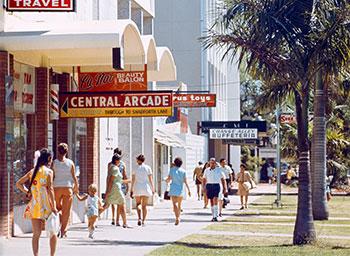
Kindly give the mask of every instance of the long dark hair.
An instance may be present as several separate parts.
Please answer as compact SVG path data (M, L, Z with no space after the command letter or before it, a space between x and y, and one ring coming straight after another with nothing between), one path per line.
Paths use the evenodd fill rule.
M52 158L52 154L50 150L46 148L44 148L40 150L40 155L35 166L30 183L29 189L29 193L30 192L33 182L36 177L37 174L39 170L42 166L47 165Z

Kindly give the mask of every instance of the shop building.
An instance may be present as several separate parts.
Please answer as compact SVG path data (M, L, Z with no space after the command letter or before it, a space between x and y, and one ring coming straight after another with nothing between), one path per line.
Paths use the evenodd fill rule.
M190 128L194 134L199 130L198 121L240 121L240 77L237 63L231 61L226 59L222 60L222 56L217 49L204 49L203 45L200 43L199 38L206 35L206 31L211 27L218 16L218 7L221 1L211 0L179 0L175 1L171 0L158 0L155 9L155 36L158 42L167 45L171 50L178 67L177 74L177 81L170 83L159 83L165 87L183 82L186 84L189 91L208 91L212 93L216 93L217 99L216 108L197 108L189 109L188 114L188 120ZM206 159L213 157L220 158L224 157L230 161L237 172L239 170L240 158L240 146L228 146L219 141L209 140L206 136L207 146Z
M176 80L176 67L172 54L167 47L159 47L153 36L154 22L154 0L89 0L75 2L75 10L71 12L9 12L4 8L0 8L0 110L4 113L0 117L0 168L2 176L0 187L0 236L8 237L12 235L30 231L30 223L23 220L24 198L14 187L15 182L33 166L34 151L47 146L55 152L58 143L65 142L70 145L69 156L76 164L81 191L86 192L88 184L95 183L99 185L100 193L104 192L107 173L107 164L111 159L113 148L120 147L123 151L123 158L130 176L137 154L144 153L148 164L154 167L154 158L155 146L154 135L156 118L91 118L69 119L57 118L57 105L55 101L59 92L78 91L78 71L114 71L111 64L114 62L128 71L141 70L147 65L148 89L157 89L157 82ZM83 221L83 207L75 201L71 221ZM113 61L112 48L120 50L120 58ZM132 201L128 200L129 211Z

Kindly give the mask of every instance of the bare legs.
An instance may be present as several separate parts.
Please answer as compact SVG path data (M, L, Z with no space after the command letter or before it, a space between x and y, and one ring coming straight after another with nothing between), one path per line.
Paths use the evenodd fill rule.
M138 225L141 225L141 213L142 215L142 224L144 225L145 220L147 216L147 211L148 197L146 196L137 196L135 197L136 203L136 205L138 217Z
M244 196L240 196L241 205L241 209L248 208L248 195Z
M217 221L218 213L218 198L216 197L212 198L214 199L210 199L210 201L212 213L213 218L212 221Z
M126 215L125 204L120 204L122 205L117 205L117 213L118 211L121 216L123 221L123 227L127 227ZM110 206L110 204L106 203L105 204L103 207L103 211L102 209L99 213L100 214Z
M201 198L201 184L196 184L197 188L197 192L198 200L202 199Z
M173 208L175 215L176 220L175 221L175 225L178 225L180 221L181 207L183 197L181 196L173 196L172 195L171 200L172 198Z
M33 254L34 256L38 256L39 254L39 241L41 234L44 221L40 219L32 219L32 227L33 231L32 244ZM57 242L57 237L55 233L50 239L50 255L53 256L55 255L56 248Z
M93 215L94 216L90 216L88 219L88 226L89 234L89 238L93 238L93 236L95 229L95 223L97 219L97 216Z
M115 210L115 205L112 204L111 206L112 214L112 225L119 223L118 222L118 221L115 222L115 212L116 208ZM117 214L117 218L118 220L119 215L118 217L118 212Z

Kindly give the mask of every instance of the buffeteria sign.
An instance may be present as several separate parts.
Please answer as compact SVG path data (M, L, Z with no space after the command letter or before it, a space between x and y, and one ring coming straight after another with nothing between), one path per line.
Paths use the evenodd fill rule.
M83 92L86 91L94 92L111 91L147 91L147 73L146 66L144 71L128 71L106 72L79 72L78 77L79 91Z
M210 139L257 139L258 137L258 129L210 129Z
M74 11L75 4L75 0L7 0L7 4L6 7L8 11L62 11L67 12Z
M140 117L163 116L172 116L172 91L144 91L142 92L104 92L84 93L80 92L68 93L60 93L60 118L74 118L97 117Z
M191 93L183 94L179 93L181 94L175 94L173 98L174 103L174 107L186 107L190 108L203 107L215 107L216 105L216 94Z

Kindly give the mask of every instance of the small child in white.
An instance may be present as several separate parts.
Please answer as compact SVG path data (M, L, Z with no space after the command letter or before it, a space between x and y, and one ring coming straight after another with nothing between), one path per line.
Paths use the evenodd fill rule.
M83 201L87 199L87 207L86 214L88 218L88 225L89 235L88 237L92 239L94 238L95 224L96 221L99 215L99 211L102 209L102 205L101 201L97 195L97 187L95 184L91 184L88 188L88 194L83 194L85 195L81 196L77 193L76 195L79 201Z

